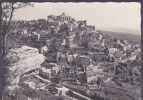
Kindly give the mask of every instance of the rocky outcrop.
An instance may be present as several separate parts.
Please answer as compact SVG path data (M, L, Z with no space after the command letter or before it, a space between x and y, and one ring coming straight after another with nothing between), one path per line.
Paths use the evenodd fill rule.
M39 54L39 53L38 49L26 46L24 46L20 48L11 49L7 56L6 56L9 61L10 61L10 65L8 66L9 68L9 78L8 80L10 81L10 85L13 87L17 85L18 85L20 76L21 75L26 72L36 68L39 68L41 63L43 63L45 58L43 55L44 54Z

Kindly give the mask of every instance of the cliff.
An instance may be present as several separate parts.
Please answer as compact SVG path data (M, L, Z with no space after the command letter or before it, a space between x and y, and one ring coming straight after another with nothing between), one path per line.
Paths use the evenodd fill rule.
M26 72L36 68L39 68L41 63L44 62L45 56L44 58L43 54L39 54L39 53L38 49L26 46L24 46L20 48L11 49L7 56L6 56L9 61L11 61L8 63L10 63L8 67L9 71L8 70L9 74L8 72L9 76L8 74L8 80L10 83L9 89L12 90L13 90L15 86L18 86L20 75L21 75Z

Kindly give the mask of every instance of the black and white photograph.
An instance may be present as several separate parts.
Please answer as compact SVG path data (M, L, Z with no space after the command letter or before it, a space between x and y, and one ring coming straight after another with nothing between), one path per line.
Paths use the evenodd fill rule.
M2 15L1 19L2 23L2 53L1 51L2 59L2 100L142 100L141 91L141 4L138 2L70 2L63 3L65 2L4 2L1 4L2 8Z

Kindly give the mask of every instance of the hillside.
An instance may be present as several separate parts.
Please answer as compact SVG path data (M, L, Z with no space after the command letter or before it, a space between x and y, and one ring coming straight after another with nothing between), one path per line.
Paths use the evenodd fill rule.
M118 39L121 39L119 38L123 39L128 40L129 43L138 44L142 43L141 42L141 36L128 33L115 32L103 31L100 30L100 31L102 34L112 36Z

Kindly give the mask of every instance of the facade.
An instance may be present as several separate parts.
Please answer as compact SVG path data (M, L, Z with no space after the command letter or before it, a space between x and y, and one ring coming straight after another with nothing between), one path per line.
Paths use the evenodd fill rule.
M72 63L74 60L74 56L72 55L67 55L67 61L68 63Z
M121 44L121 42L119 38L117 41L118 44Z
M23 29L23 33L22 34L24 35L28 33L28 30L27 29ZM15 33L16 33L16 32L15 31Z
M57 17L58 20L62 22L68 21L67 22L71 20L71 17L66 15L64 14L66 13L62 13L62 15L58 16Z
M67 52L65 51L61 51L57 52L57 61L67 61Z
M98 66L96 66L92 64L87 67L87 71L93 71L97 73L102 73L103 71L104 70L100 69L100 66L96 65Z
M41 54L44 54L48 52L48 47L47 46L43 46L40 51L41 51Z
M127 45L128 43L128 41L126 40L124 40L124 44Z
M60 71L60 68L57 66L56 66L52 68L51 72L52 76L53 76L57 75Z
M99 40L101 41L103 36L101 35L103 34L99 34Z
M91 59L87 56L78 56L77 61L79 66L80 64L83 65L88 65L92 62L90 62Z
M118 51L118 48L108 48L109 52L109 54L112 54Z
M103 77L105 75L101 73L101 74L96 73L98 72L90 71L86 71L86 76L87 74L86 79L87 77L87 83L97 82L95 81L97 81L99 77Z
M133 49L132 48L132 46L131 45L127 45L127 47L126 45L124 51L129 50Z
M56 88L57 92L57 95L60 96L67 96L67 94L69 91L69 89L64 87L58 87Z
M77 25L73 23L68 23L69 32L70 31L72 31L77 28Z
M73 35L72 35L68 37L66 37L65 41L66 39L66 45L70 48L75 48L79 46L79 40L75 39L76 37L74 33Z
M52 77L51 70L52 69L47 69L43 67L42 66L39 70L39 75L45 78L50 79Z
M59 26L55 26L54 28L54 32L57 33L59 32L60 28Z

